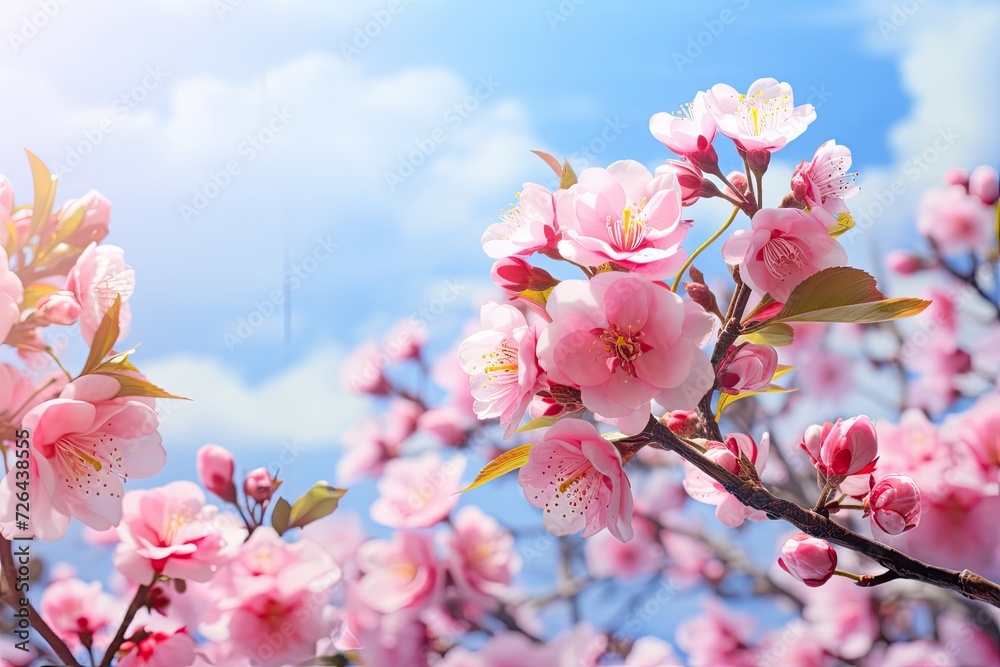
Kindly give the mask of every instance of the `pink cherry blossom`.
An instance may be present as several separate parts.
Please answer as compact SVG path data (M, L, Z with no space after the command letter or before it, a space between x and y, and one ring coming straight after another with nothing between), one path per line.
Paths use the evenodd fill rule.
M917 229L932 241L942 253L947 256L981 252L989 243L995 212L992 208L984 204L978 197L968 194L964 187L956 185L928 190L923 196L918 206Z
M19 321L20 313L20 305L23 295L23 287L20 280L16 274L10 270L6 252L0 246L0 343L5 339L13 326Z
M420 323L414 318L399 321L385 336L382 347L393 361L400 362L419 359L423 348L427 341L428 333L426 326Z
M67 326L76 322L81 313L81 307L72 292L63 290L44 296L38 302L34 316L37 321L44 324L51 324Z
M367 534L360 516L356 512L340 509L332 515L306 525L301 532L302 539L312 541L325 551L344 572L345 578L352 578L357 574L355 559L358 548L367 540Z
M613 163L607 169L591 168L581 172L578 183L567 196L572 198L572 216L561 221L563 239L557 246L563 258L585 266L599 266L608 262L634 272L654 278L664 278L674 275L686 260L686 253L681 246L691 223L681 220L681 189L673 172L664 172L654 177L644 166L634 161L626 160Z
M962 442L969 450L985 474L995 482L1000 474L1000 397L996 394L988 394L981 397L972 408L962 416L959 436Z
M67 382L64 374L60 373L41 380L43 384L48 384L48 387L39 391L35 381L29 376L10 364L0 363L0 422L7 422L11 424L19 424L26 413L36 406L58 395L62 390Z
M821 587L810 588L802 587L803 597L806 603L803 615L814 641L831 652L849 660L855 660L868 654L880 632L879 620L872 603L871 589L861 588L845 578L834 577Z
M406 399L395 399L390 403L389 412L376 418L369 418L345 430L341 437L344 447L344 453L337 465L338 478L347 485L362 476L372 476L380 474L387 462L399 456L403 444L416 430L418 417L423 413L423 408L414 402Z
M84 250L67 276L65 289L73 293L81 307L80 320L81 336L89 345L105 314L119 295L122 301L119 318L121 331L119 341L128 335L131 319L131 308L128 302L135 288L135 271L124 261L124 250L114 245L98 245L93 243Z
M782 547L781 555L778 559L778 565L792 576L809 586L814 587L820 586L829 580L837 566L837 554L833 547L826 541L800 532L789 538Z
M655 529L649 521L636 516L632 523L634 535L630 541L624 542L617 539L609 532L600 532L584 542L584 554L588 572L595 577L603 577L632 578L655 573L664 566L665 554L658 540Z
M854 196L861 189L853 184L857 175L849 172L852 160L851 151L845 146L837 145L834 139L821 145L816 151L811 161L800 163L793 174L791 182L792 192L796 200L809 207L821 207L833 215L848 211L843 201Z
M418 429L434 435L445 447L459 447L467 440L470 431L476 427L475 419L470 420L467 413L453 405L445 405L438 408L432 408L422 412L418 420Z
M122 613L113 597L103 591L100 582L85 583L75 578L53 580L45 589L41 597L39 610L42 616L56 634L74 650L79 648L93 645L95 636L110 627Z
M819 470L828 477L842 477L870 473L875 467L878 451L878 440L875 427L865 415L846 420L839 419L834 423L827 423L822 426L813 426L808 429L804 438L803 448L812 456L816 451L817 441L819 446L817 459L814 463Z
M870 511L872 523L887 534L897 535L917 527L919 522L921 509L919 488L910 477L892 474L882 478L872 488L866 504Z
M377 343L369 341L364 343L354 350L344 362L341 373L341 384L343 388L360 393L375 395L385 395L391 392L392 387L384 374L384 370L392 361L392 357L381 348Z
M728 667L754 667L756 663L749 648L749 641L755 626L753 619L749 614L730 612L714 599L710 599L705 605L706 609L704 614L683 621L678 628L676 638L678 645L688 653L689 664L693 667L714 667L724 665Z
M318 611L334 586L340 581L341 571L324 550L310 540L301 540L292 545L284 542L273 529L265 526L257 528L230 562L217 573L214 582L226 595L220 625L227 630L229 640L256 663L275 667L311 658L315 655L316 642L330 633L330 624Z
M484 251L489 257L500 258L554 250L559 236L559 227L556 221L556 208L555 197L548 189L533 183L526 183L518 196L518 203L501 215L501 221L490 226L481 237Z
M726 525L732 527L739 526L748 518L754 521L766 520L765 513L745 506L736 497L731 495L717 482L700 471L691 464L686 464L683 485L690 496L700 502L716 506L716 518ZM754 466L759 476L764 471L770 448L769 434L765 433L758 446L752 437L744 434L733 434L726 437L725 443L717 442L708 442L706 449L706 456L731 472L739 473L739 458L744 455Z
M148 630L144 629L122 644L121 649L124 655L118 663L118 667L189 667L195 663L196 656L195 652L196 644L195 639L183 628L168 630Z
M987 165L983 165L974 169L969 178L968 188L970 194L980 199L986 206L994 206L1000 198L1000 179L997 172L993 167Z
M415 528L432 526L447 517L458 501L457 492L461 489L460 481L466 462L464 456L456 455L444 462L436 453L429 452L417 457L399 458L388 462L377 484L380 496L371 506L371 517L381 524L396 528Z
M757 391L769 386L777 368L778 358L777 351L770 346L746 343L730 348L721 364L718 373L720 389L726 393L737 394L743 391Z
M697 152L700 144L710 144L714 141L717 130L715 119L707 106L705 93L699 92L691 103L684 105L676 115L663 112L656 113L652 116L649 123L650 132L670 150L680 155L684 155Z
M757 212L751 221L752 231L737 231L723 245L723 254L729 264L740 264L742 280L758 293L769 293L776 301L785 302L795 287L805 279L825 268L843 265L847 259L845 249L828 234L826 226L815 217L798 209L774 209L766 208Z
M444 582L442 565L435 553L433 538L428 534L409 531L399 531L394 534L391 540L372 540L362 545L358 552L358 564L363 574L359 581L357 590L360 597L367 606L376 611L386 613L407 609L418 610L430 606L436 599Z
M86 375L67 385L60 396L35 407L24 417L23 426L31 432L31 468L32 528L37 537L48 540L57 539L64 534L72 515L95 530L104 530L118 524L122 515L123 480L129 477L143 478L152 476L161 470L165 462L165 454L157 428L159 424L156 413L144 402L129 398L115 398L122 386L114 378L104 375ZM10 501L14 480L13 469L0 486L0 507L9 508L3 519L4 536L12 535L14 503Z
M547 372L550 381L580 388L582 404L605 418L628 418L628 423L618 425L625 434L635 434L645 426L652 398L668 409L693 408L714 382L714 372L707 357L699 348L713 332L713 319L699 307L683 300L663 286L640 277L618 272L598 274L589 281L565 280L552 291L547 307L554 320L542 333L538 342L539 363Z
M75 247L84 248L93 242L99 243L108 235L111 212L111 202L96 190L91 189L81 198L67 200L60 208L55 215L61 225L81 208L85 209L83 218L72 233L64 241Z
M252 499L258 503L265 503L271 498L274 488L274 484L270 472L265 468L257 468L248 473L244 481L243 488L246 497Z
M150 584L156 575L201 582L208 581L220 565L231 555L226 547L241 544L246 531L226 527L215 507L206 506L204 494L199 487L189 481L177 481L155 489L129 492L123 500L123 525L118 529L122 540L116 551L115 562L116 568L135 583Z
M738 148L744 151L777 151L800 135L817 116L811 103L795 107L792 89L789 84L770 78L763 78L755 81L744 96L727 84L716 84L705 94L707 108L717 121L719 131L734 140Z
M453 523L454 532L448 539L448 559L449 571L461 593L489 607L496 606L496 598L504 598L509 594L513 575L520 566L520 559L514 545L514 536L494 519L475 506L465 506L457 513Z
M681 202L683 207L691 206L703 196L712 196L710 188L715 186L705 179L703 171L688 160L667 160L665 164L658 166L653 175L658 176L671 172L676 178L681 194Z
M199 449L196 459L196 468L199 479L204 487L226 502L232 503L236 501L236 490L233 478L235 463L233 455L226 448L213 444L206 444Z
M518 479L529 502L536 507L543 509L543 524L554 535L568 535L583 531L583 537L589 537L606 527L618 540L627 541L634 535L631 523L633 507L630 483L622 468L621 454L611 442L602 437L591 423L578 419L566 418L553 425L531 449L528 461L520 470Z
M681 667L683 663L674 651L672 646L667 642L656 637L649 636L640 638L634 642L624 664L628 667Z
M927 268L920 256L909 251L901 250L894 250L886 254L886 267L890 270L900 275L911 275Z
M465 339L459 347L458 356L463 369L470 377L471 392L475 399L474 408L479 419L499 418L500 423L506 426L505 437L509 437L517 428L535 392L543 387L543 379L536 357L537 332L534 325L528 325L523 314L512 306L487 302L481 309L482 330Z

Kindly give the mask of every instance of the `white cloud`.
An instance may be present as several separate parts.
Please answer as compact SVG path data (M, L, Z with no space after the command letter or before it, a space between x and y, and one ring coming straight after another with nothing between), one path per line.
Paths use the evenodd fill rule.
M276 449L285 443L293 442L300 446L329 447L338 443L340 432L366 412L364 399L341 389L339 380L344 354L337 349L325 348L318 350L284 371L255 383L249 383L234 370L215 358L184 354L144 363L143 370L154 382L176 394L188 397L192 401L160 401L158 407L162 420L161 432L168 443L191 444L214 442L234 447L258 446Z

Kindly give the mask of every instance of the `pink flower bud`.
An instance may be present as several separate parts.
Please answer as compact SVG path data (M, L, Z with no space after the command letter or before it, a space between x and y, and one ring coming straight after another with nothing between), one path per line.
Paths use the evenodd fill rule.
M62 325L67 326L74 323L79 317L82 309L72 292L66 291L59 291L41 298L38 303L35 317L42 322L49 324Z
M748 164L752 172L758 175L766 170L769 164L771 156L771 151L764 149L748 150L746 156Z
M263 503L271 498L273 487L271 475L265 468L259 468L248 473L243 486L244 492L246 496L253 499L259 503Z
M720 389L726 393L736 394L742 391L754 391L762 389L769 385L777 367L778 358L777 351L770 346L746 343L738 346L731 347L721 365L718 374Z
M687 160L667 160L666 164L656 169L656 176L665 173L673 173L676 177L680 188L682 199L682 206L686 207L691 205L698 200L702 192L702 186L705 181L702 170Z
M916 527L919 522L921 510L919 489L910 477L892 474L885 477L874 485L866 502L872 522L889 535L897 535Z
M913 253L902 250L895 250L888 253L886 260L886 266L892 271L900 275L910 275L920 271L926 268L922 259Z
M111 202L96 190L90 190L83 197L65 202L56 214L60 226L74 215L81 206L85 209L83 217L76 229L65 239L66 243L78 248L85 248L92 242L100 242L108 235L111 212Z
M968 171L957 167L951 167L944 174L943 180L948 185L960 185L967 188L969 184L969 175Z
M810 536L804 533L797 533L787 540L782 547L781 554L778 560L779 566L795 578L812 587L818 587L825 583L832 577L838 562L837 553L831 545L824 540Z
M991 206L997 202L1000 197L1000 180L995 169L987 165L983 165L976 168L971 175L968 186L970 194L977 197L987 206Z
M232 503L236 501L236 488L233 480L234 468L234 459L232 454L220 445L208 444L199 449L196 462L197 473L202 484L205 488L225 501Z
M663 420L668 429L674 433L683 437L693 437L698 431L701 421L697 412L693 410L675 410L664 416Z
M806 430L800 447L806 452L815 466L819 463L822 444L825 437L832 428L832 424L828 422L824 426L816 425L811 426Z
M738 450L734 453L723 443L716 441L707 442L705 456L709 459L730 472L735 473L739 472L739 462Z
M878 451L877 436L874 426L866 416L860 416L847 420L839 420L827 431L824 426L824 435L817 467L828 477L842 477L871 472L875 467Z
M497 286L511 296L518 296L525 290L544 291L557 285L559 281L543 269L533 266L521 257L506 257L495 262L491 270L491 274Z

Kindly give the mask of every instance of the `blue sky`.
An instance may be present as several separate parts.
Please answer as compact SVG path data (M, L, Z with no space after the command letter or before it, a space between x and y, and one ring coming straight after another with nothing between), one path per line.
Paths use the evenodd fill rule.
M429 319L440 351L490 292L489 261L480 251L479 236L525 181L553 179L530 148L570 156L578 168L631 157L652 166L671 156L646 130L650 114L672 110L718 81L744 88L760 76L790 81L799 100L816 104L819 118L805 135L776 157L769 193L776 197L793 165L830 137L852 148L863 191L853 203L872 226L858 232L854 259L864 264L870 240L908 242L915 197L950 164L992 163L1000 147L994 124L1000 76L1000 6L986 2L930 2L810 4L788 2L610 3L591 1L476 3L418 0L341 2L264 0L97 0L83 4L53 0L10 0L0 18L0 83L7 92L0 160L23 202L30 198L25 146L63 174L59 192L64 199L97 188L114 202L111 242L121 245L138 275L131 343L143 343L137 362L156 382L196 400L173 408L162 427L180 475L190 468L192 448L210 440L266 459L285 440L310 449L312 463L291 474L331 477L339 432L366 408L339 388L339 365L347 349L453 293L459 296ZM712 233L722 212L711 204L697 208L693 244ZM913 161L947 128L958 138L914 172ZM890 206L871 208L880 192L902 178L904 191ZM290 337L285 333L284 307L271 296L290 288ZM421 162L390 189L386 173L402 174L400 164ZM251 334L233 345L245 320ZM283 276L298 267L294 288Z

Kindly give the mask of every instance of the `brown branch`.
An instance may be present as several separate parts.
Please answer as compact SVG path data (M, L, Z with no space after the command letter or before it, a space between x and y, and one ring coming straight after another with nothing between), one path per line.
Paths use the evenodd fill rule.
M969 598L1000 608L1000 586L968 570L958 571L932 566L917 560L897 550L851 531L828 518L773 495L757 480L742 478L708 459L694 446L680 439L661 423L651 419L645 432L651 439L653 445L676 453L720 484L746 506L765 512L769 519L786 521L807 534L850 549L867 556L892 572L899 578L914 580L956 591ZM883 574L872 579L886 579L889 575Z
M100 667L110 667L115 655L125 639L125 635L135 616L140 609L145 605L151 585L140 585L135 594L118 629L114 638L107 648L101 662Z
M72 652L48 625L29 601L26 607L28 611L30 624L42 637L65 664L70 667L80 667ZM0 566L9 589L7 602L15 609L19 607L16 587L17 579L16 574L17 568L14 562L11 542L0 535Z

